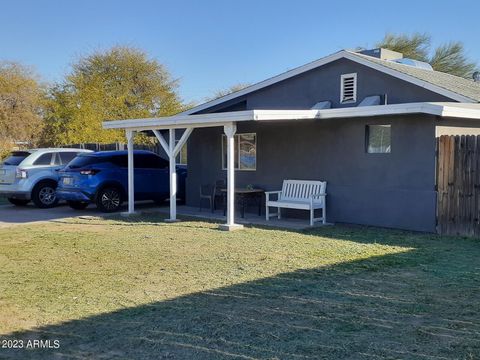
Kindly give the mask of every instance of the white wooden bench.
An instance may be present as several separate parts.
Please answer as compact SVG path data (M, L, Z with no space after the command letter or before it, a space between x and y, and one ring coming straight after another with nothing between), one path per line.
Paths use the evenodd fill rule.
M322 221L324 225L326 222L326 181L289 180L283 180L282 191L273 191L265 192L266 198L266 218L267 222L271 217L277 216L281 220L281 208L308 210L310 211L310 226L313 226L315 221ZM322 209L322 218L314 218L314 211L317 209ZM277 207L277 213L271 214L270 215L269 207ZM277 200L271 200L270 195L277 195Z

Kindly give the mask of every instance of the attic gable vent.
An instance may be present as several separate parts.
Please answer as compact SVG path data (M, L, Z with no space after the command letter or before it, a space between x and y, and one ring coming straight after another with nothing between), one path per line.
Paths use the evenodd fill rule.
M341 75L341 86L340 103L352 103L356 102L357 92L357 75L355 72L350 74L345 74Z

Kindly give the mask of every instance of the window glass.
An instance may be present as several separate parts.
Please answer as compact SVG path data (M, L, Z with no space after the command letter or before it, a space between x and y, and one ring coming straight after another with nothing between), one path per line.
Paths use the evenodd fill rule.
M167 160L163 159L159 156L152 154L134 154L134 168L155 169L161 169L168 168L169 163ZM127 160L128 162L128 157Z
M256 170L256 134L239 134L238 138L239 140L239 168L246 170Z
M134 168L139 169L141 169L150 168L150 164L146 155L142 154L134 154ZM128 161L128 155L127 157L127 163Z
M104 162L108 160L110 160L103 157L100 157L88 155L79 155L73 159L68 165L69 169L75 169L82 168L87 166L96 164Z
M391 125L367 125L366 129L367 151L369 153L391 153Z
M234 153L235 169L240 170L256 170L256 133L248 133L246 134L238 134L234 136ZM222 166L225 170L227 166L227 139L225 135L222 135Z
M34 161L33 165L50 165L52 161L52 159L53 153L47 153L42 155L38 158L38 159Z
M156 169L161 169L168 168L169 164L170 163L166 160L161 158L161 157L151 154L153 155L145 155L145 160L144 158L145 165L147 168ZM135 166L136 168L136 163Z
M3 164L6 165L13 165L15 166L20 164L24 159L30 155L31 155L31 153L23 151L14 151L16 152L12 152L4 161Z
M78 152L60 152L58 154L61 160L62 165L63 164L67 164L71 161L77 156Z
M108 159L108 160L115 165L122 168L127 168L128 166L128 156L126 155L115 155Z

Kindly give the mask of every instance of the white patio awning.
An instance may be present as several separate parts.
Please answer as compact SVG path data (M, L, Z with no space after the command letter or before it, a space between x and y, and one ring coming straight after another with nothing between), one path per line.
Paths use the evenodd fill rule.
M416 103L396 104L312 110L252 110L189 115L183 114L167 117L110 121L103 122L103 128L108 129L122 129L126 131L128 154L128 213L134 213L134 177L133 138L136 131L152 131L169 157L170 185L170 221L176 221L176 166L175 159L181 148L195 128L223 126L227 141L227 223L221 227L230 230L240 228L234 221L234 138L237 123L247 121L263 121L268 122L325 119L407 114L428 114L443 117L452 117L474 119L480 119L480 104L444 102L422 102ZM176 145L175 129L185 129L184 134ZM169 130L168 142L158 130Z
M443 117L454 117L476 119L480 119L480 104L455 103L451 102L421 102L412 103L355 107L339 108L316 110L249 110L206 114L180 115L156 118L107 121L103 122L103 128L108 129L130 129L136 131L178 128L188 128L222 126L226 123L248 121L306 120L311 119L320 119L343 118L419 113L435 115Z

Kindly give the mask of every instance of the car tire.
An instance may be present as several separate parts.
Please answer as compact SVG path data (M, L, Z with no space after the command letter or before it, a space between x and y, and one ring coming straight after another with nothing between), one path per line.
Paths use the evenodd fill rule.
M96 197L96 205L99 210L103 212L108 213L115 212L119 210L123 202L122 197L122 192L116 187L106 187L99 190Z
M87 208L89 204L88 202L74 201L67 201L68 206L73 209L78 210L83 210Z
M42 181L33 187L31 198L34 204L39 208L51 208L57 205L58 201L58 197L56 195L57 182L49 180L47 181Z
M16 206L26 206L30 201L31 200L20 199L10 198L6 199L12 204Z

